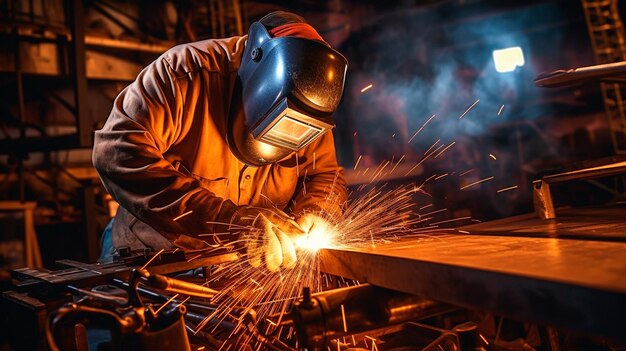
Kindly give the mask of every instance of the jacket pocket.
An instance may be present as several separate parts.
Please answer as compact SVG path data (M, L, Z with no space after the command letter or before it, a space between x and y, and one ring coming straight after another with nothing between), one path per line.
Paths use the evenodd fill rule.
M202 187L208 190L218 197L224 198L228 198L229 190L229 179L224 177L220 178L212 179L208 179L197 176L194 177L200 182Z
M289 201L293 198L298 181L298 176L297 167L286 167L276 163L272 168L268 177L267 178L262 191L264 202L264 206L277 208L283 210L289 205Z
M193 178L199 182L202 188L209 190L213 194L218 197L225 198L229 198L229 187L230 183L229 178L225 177L220 177L212 179L202 177L189 171L180 161L175 161L173 165L175 169L182 173L185 176Z
M132 250L139 250L147 247L155 249L168 248L172 247L169 240L148 225L141 221L122 207L119 208L113 223L112 233L113 245L116 250L122 247L128 247Z

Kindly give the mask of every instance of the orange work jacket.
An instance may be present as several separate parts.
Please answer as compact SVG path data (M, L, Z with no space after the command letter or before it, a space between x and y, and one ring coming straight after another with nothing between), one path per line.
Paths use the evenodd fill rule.
M112 111L103 128L95 133L93 162L106 189L120 205L114 221L112 237L114 247L129 246L132 250L148 247L156 249L180 247L184 249L196 249L215 243L216 222L228 221L237 207L247 205L278 208L297 216L307 210L321 210L338 213L347 196L342 168L337 164L332 133L328 133L298 152L276 163L260 167L246 166L231 153L225 139L231 97L246 40L246 36L195 42L174 47L144 69L133 83L124 89L115 100Z

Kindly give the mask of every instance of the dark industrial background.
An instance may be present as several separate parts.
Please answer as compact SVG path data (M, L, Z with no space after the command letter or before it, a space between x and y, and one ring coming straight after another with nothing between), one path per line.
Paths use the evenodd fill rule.
M23 266L31 254L25 250L25 232L36 232L44 267L63 257L90 262L97 260L100 235L116 206L105 192L91 163L92 132L104 125L115 97L145 66L176 43L246 34L249 24L272 10L291 10L304 16L331 45L347 56L350 64L342 105L335 116L337 152L352 187L364 182L363 169L373 172L384 160L417 159L436 141L447 144L457 142L445 156L428 161L407 175L390 175L379 182L425 184L423 189L441 211L441 220L468 216L478 222L532 211L531 181L547 169L582 161L615 156L626 153L623 125L610 120L624 112L624 106L606 105L599 82L565 88L539 89L532 82L540 72L624 60L624 44L593 39L615 28L595 28L594 17L586 5L595 1L409 0L366 1L354 0L256 2L247 0L127 1L0 0L0 265L5 278L9 268ZM568 183L555 189L557 202L578 205L620 201L622 178ZM518 45L524 52L525 64L511 73L496 72L491 51ZM462 191L462 186L493 175L494 180ZM437 116L417 137L409 141L416 130L433 114ZM461 120L459 116L479 98L480 102ZM517 186L502 193L497 190ZM468 170L467 177L457 177Z

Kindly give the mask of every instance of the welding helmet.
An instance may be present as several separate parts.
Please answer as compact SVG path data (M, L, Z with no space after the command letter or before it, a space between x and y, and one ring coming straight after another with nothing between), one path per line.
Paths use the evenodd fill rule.
M240 161L253 166L261 166L278 161L303 148L333 128L332 114L336 109L342 96L348 61L324 42L290 36L273 38L261 22L254 22L250 28L238 75L237 83L240 94L236 93L243 108L229 116L227 141L231 150Z

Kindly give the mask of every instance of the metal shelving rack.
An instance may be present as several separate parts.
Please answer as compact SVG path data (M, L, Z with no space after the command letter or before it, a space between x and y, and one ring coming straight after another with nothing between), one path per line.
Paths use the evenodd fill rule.
M62 0L54 3L53 9L63 14L51 17L47 11L51 5L41 0L0 0L0 8L7 11L0 16L0 39L10 46L14 66L0 73L15 86L15 118L12 122L17 133L10 137L4 129L6 136L0 139L0 155L8 155L13 165L10 176L15 175L18 186L17 201L23 203L29 200L27 190L26 176L32 175L53 188L55 183L38 175L36 170L28 168L26 161L31 153L49 153L61 150L88 149L93 145L94 121L89 111L88 80L103 78L90 76L87 59L99 49L108 48L112 50L157 55L165 51L176 43L154 33L138 30L141 26L129 26L128 23L135 24L142 19L124 11L116 1L98 0L87 2L80 0ZM202 0L194 3L194 8L178 8L177 40L184 42L212 37L223 37L243 34L245 22L245 8L243 0ZM63 106L74 118L74 131L69 134L31 136L26 132L29 127L27 112L30 85L41 79L56 79L73 88L68 101L52 98ZM82 225L86 239L86 256L91 263L98 258L98 225L95 219L96 212L103 212L96 204L96 193L99 181L93 175L76 178L60 165L53 165L77 182L77 202L82 213ZM53 44L57 47L59 64L57 72L42 76L23 64L28 54L19 48L25 44L37 44L42 43ZM125 36L118 38L86 33L85 17L88 11L99 14L123 32ZM120 80L120 77L112 76L104 79Z
M589 34L597 63L602 64L626 61L626 36L623 23L620 17L618 7L618 0L581 0L583 6ZM626 83L601 83L601 86L605 108L610 127L613 146L616 154L626 154Z

